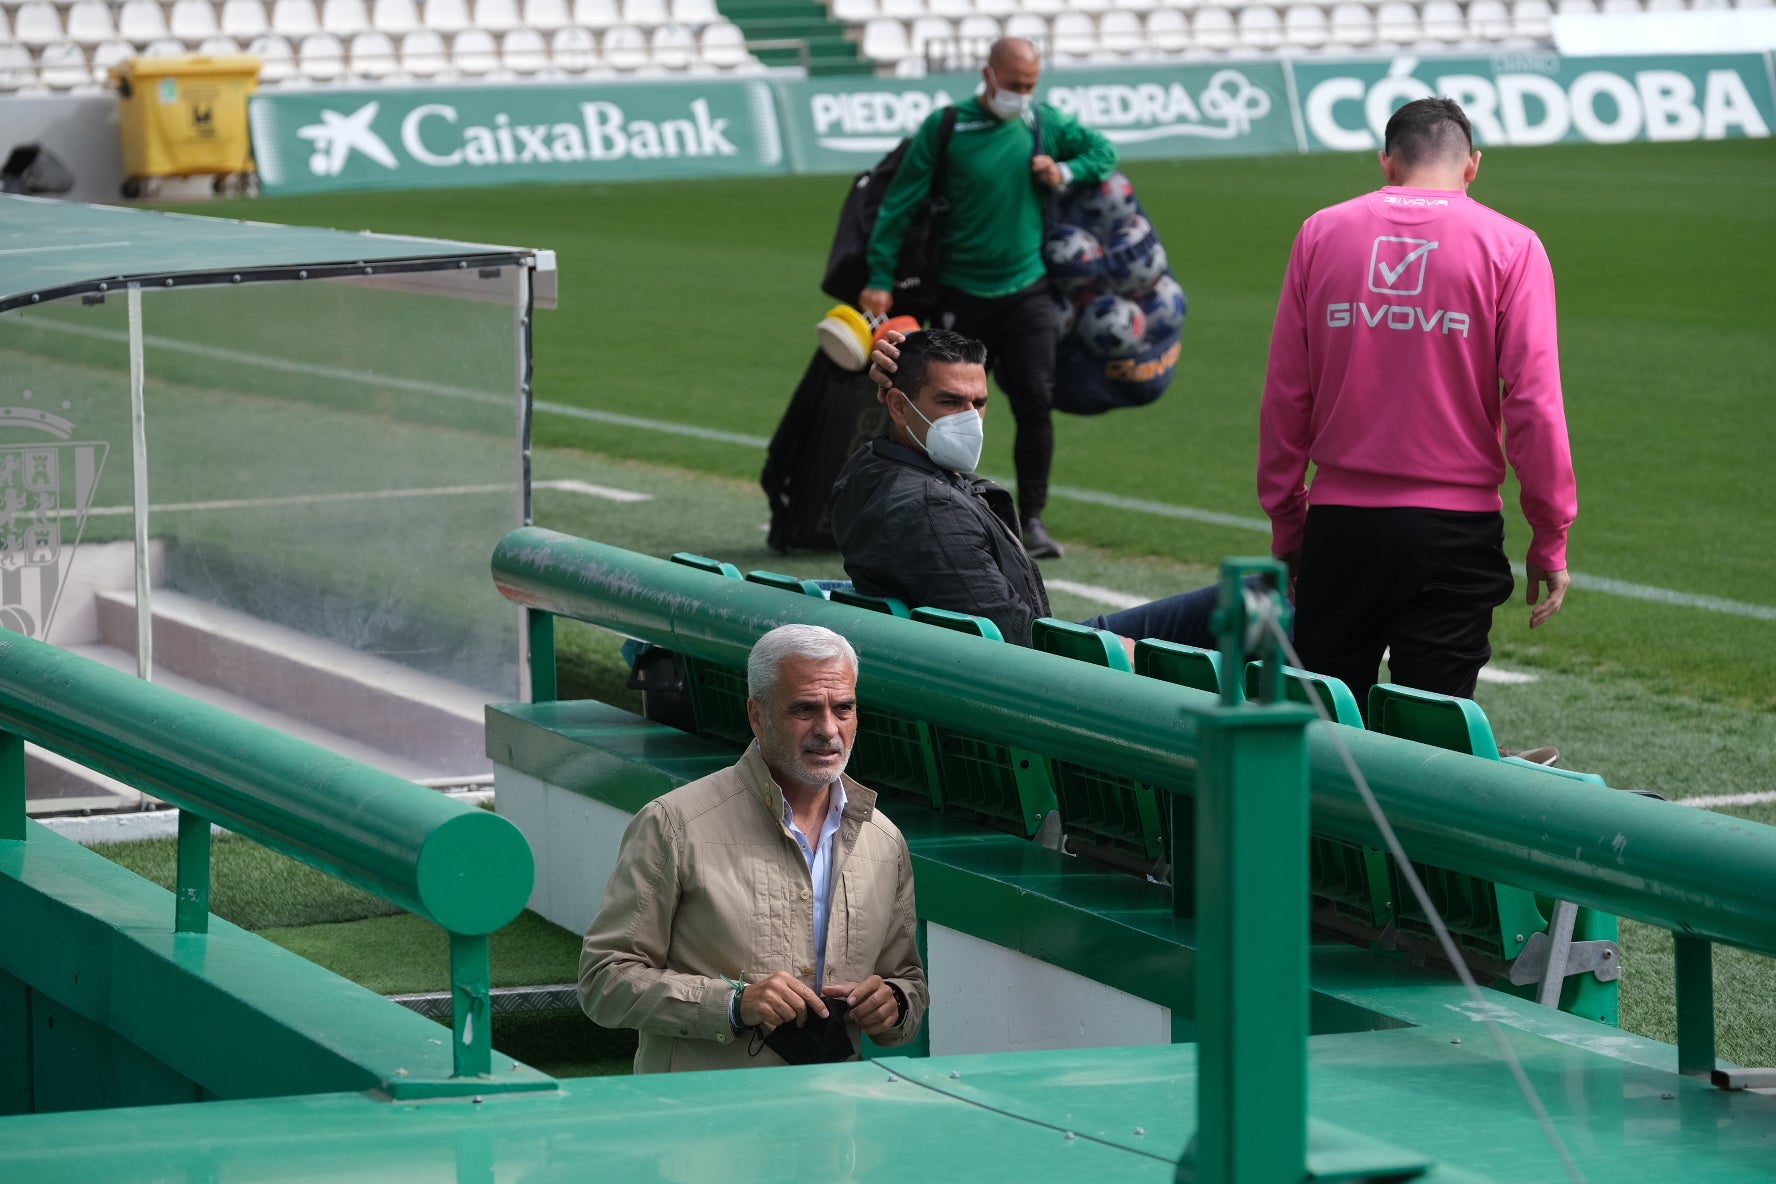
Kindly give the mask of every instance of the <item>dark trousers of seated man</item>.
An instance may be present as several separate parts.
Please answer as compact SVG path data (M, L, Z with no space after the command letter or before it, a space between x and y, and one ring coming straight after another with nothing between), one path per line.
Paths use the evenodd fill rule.
M1494 610L1511 596L1514 580L1503 547L1502 513L1320 505L1309 508L1297 573L1295 645L1304 668L1341 679L1354 694L1367 722L1368 690L1377 682L1383 651L1388 651L1390 680L1403 686L1472 699L1480 671L1492 655L1488 639Z

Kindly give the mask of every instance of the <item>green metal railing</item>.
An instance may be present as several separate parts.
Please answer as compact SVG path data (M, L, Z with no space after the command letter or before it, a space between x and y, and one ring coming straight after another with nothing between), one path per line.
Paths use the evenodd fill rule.
M534 882L535 864L527 841L511 821L39 641L0 631L0 842L26 839L25 746L28 741L145 791L180 808L174 931L202 935L209 924L211 823L239 833L436 923L448 932L454 1008L453 1065L466 1090L481 1091L492 1067L489 935L521 914Z
M1184 794L1196 793L1204 698L1181 688L1016 647L926 628L908 620L779 592L539 528L521 528L501 540L493 559L494 579L508 599L544 613L574 617L713 662L742 667L750 645L769 628L799 620L844 632L862 657L859 692L873 706L929 719L965 719L976 734ZM1659 926L1678 934L1680 1058L1687 1069L1702 1073L1714 1063L1712 1003L1700 993L1711 942L1776 956L1776 828L1577 782L1552 791L1545 773L1352 728L1339 728L1335 736L1348 748L1412 858ZM1313 834L1374 847L1382 841L1335 747L1333 725L1314 723L1307 732Z

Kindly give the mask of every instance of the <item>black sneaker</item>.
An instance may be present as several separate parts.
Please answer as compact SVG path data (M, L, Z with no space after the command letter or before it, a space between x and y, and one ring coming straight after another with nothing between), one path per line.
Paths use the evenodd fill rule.
M1023 521L1023 542L1029 556L1033 558L1058 558L1064 555L1064 548L1049 535L1039 517L1031 517Z

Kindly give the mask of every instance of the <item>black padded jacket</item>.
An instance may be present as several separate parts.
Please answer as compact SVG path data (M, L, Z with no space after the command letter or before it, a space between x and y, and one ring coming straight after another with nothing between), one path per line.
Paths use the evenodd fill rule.
M829 505L833 529L848 575L861 593L898 598L912 607L929 606L992 619L1007 642L1029 646L1032 621L1051 614L1040 573L1023 548L1011 493L983 477L944 471L923 454L899 444L884 434L866 443L849 458L835 482Z

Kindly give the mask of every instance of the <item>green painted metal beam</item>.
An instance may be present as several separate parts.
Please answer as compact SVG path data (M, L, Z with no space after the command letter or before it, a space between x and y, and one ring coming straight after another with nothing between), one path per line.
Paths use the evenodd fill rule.
M1187 794L1195 792L1201 716L1210 705L1199 693L1017 647L932 629L904 620L731 580L533 526L511 532L495 549L492 572L503 594L518 603L591 622L704 659L739 667L755 638L777 625L803 620L844 632L861 654L860 693L874 706L930 718L964 721L980 735ZM1413 858L1701 937L1776 956L1776 828L1593 786L1552 784L1545 774L1351 728L1335 728ZM1373 847L1381 842L1335 743L1333 725L1315 723L1308 730L1313 833Z
M521 913L534 882L534 861L527 841L510 821L55 647L14 633L0 632L0 731L33 742L378 895L460 934L486 934L504 926ZM13 834L11 821L0 823L0 838Z

